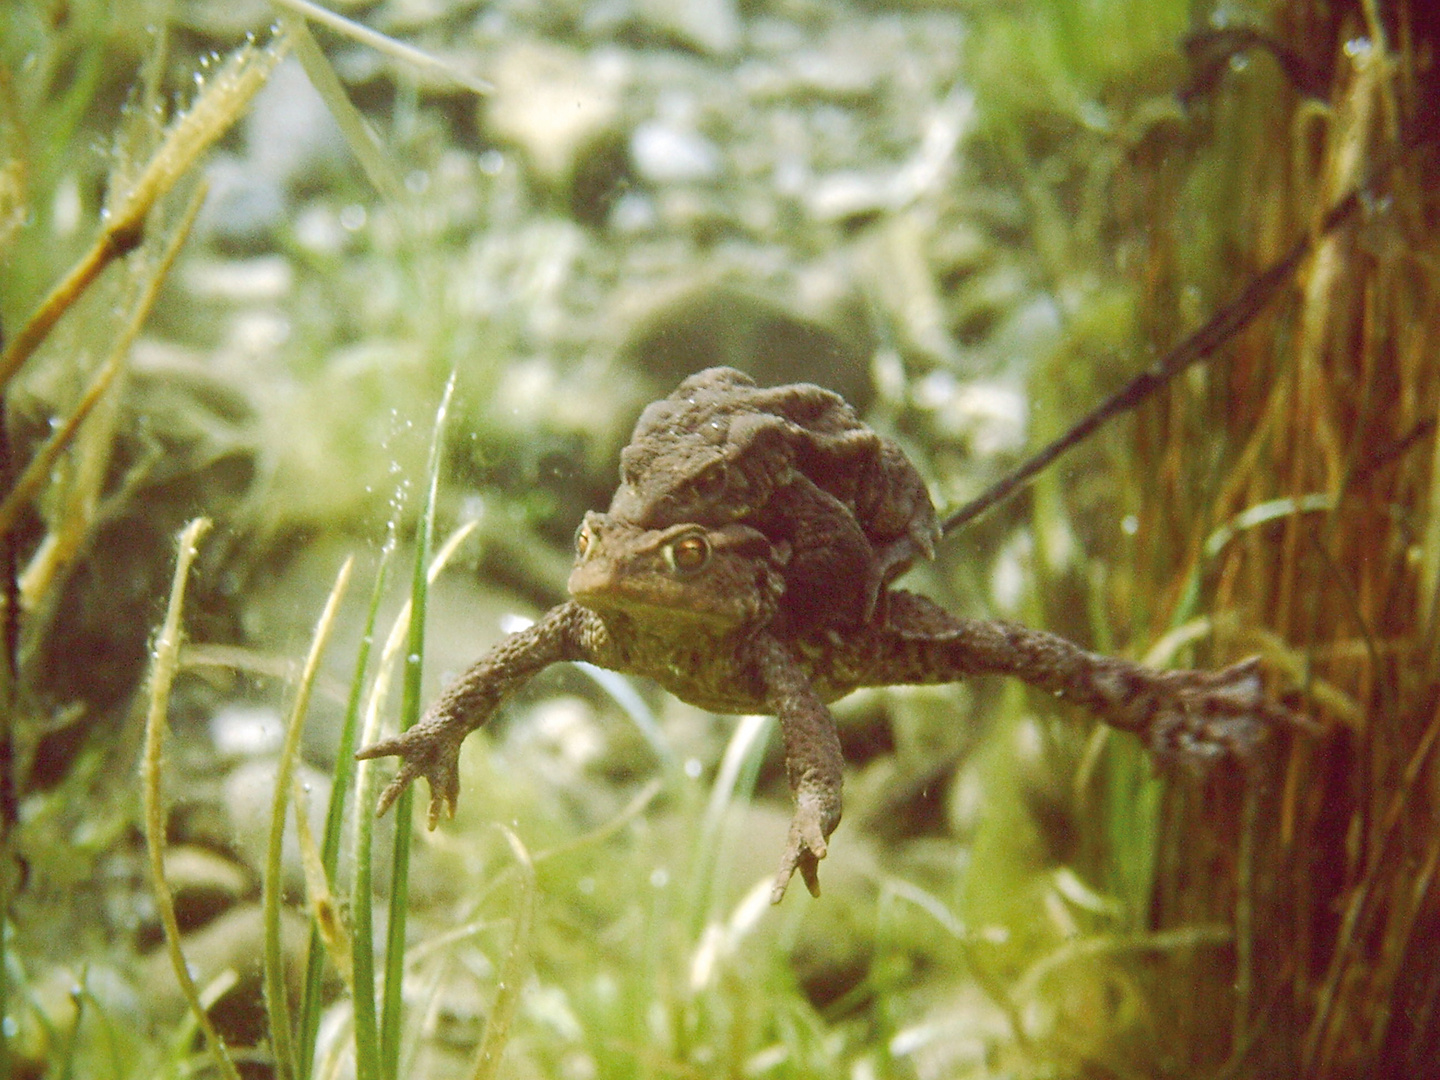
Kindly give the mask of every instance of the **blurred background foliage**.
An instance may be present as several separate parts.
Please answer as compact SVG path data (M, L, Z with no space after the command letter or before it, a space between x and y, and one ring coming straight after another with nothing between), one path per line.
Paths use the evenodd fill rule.
M1440 855L1437 441L1436 16L1424 0L869 0L349 0L331 5L384 42L310 18L313 52L298 46L157 201L142 238L81 295L5 386L9 486L82 399L152 284L155 304L91 410L5 531L20 584L7 702L5 1037L12 1076L124 1076L207 1069L164 957L143 860L137 774L146 669L183 521L213 518L189 591L168 761L167 863L190 964L247 1076L272 1076L258 984L260 872L279 734L309 630L346 555L372 576L391 521L410 542L435 403L453 370L438 530L475 529L430 594L427 694L514 625L562 598L575 522L607 501L634 417L686 373L716 363L833 386L913 454L941 508L959 504L1176 343L1308 233L1315 249L1296 280L1221 354L1091 440L905 580L960 612L1017 619L1160 665L1217 666L1259 652L1287 700L1327 726L1323 738L1277 738L1249 773L1158 774L1134 745L1053 703L1001 683L857 693L836 708L851 770L822 898L760 902L788 817L783 771L764 724L710 716L646 687L570 669L548 672L470 743L457 820L415 838L405 1061L414 1077L457 1072L486 1027L516 916L507 824L536 856L538 902L525 982L500 1075L546 1077L1435 1076L1440 1053ZM0 15L0 314L10 343L95 238L166 132L240 44L295 8L253 0L12 0ZM320 806L366 611L357 587L342 610L304 735L302 777ZM350 997L331 980L315 1071L346 1076ZM1357 187L1365 192L1354 223L1322 236L1323 214ZM306 906L298 853L285 864L298 954ZM204 207L173 268L162 257L203 183Z

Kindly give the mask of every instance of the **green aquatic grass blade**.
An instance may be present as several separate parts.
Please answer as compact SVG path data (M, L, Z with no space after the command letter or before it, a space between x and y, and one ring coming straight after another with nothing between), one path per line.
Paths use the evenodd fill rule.
M316 627L297 688L278 761L264 879L262 887L262 905L265 933L263 979L267 1015L277 1078L283 1080L299 1074L286 991L281 923L283 837L295 764L299 754L300 739L320 660L329 641L353 568L353 556L342 564Z
M379 1073L379 1029L375 996L372 871L373 867L372 840L375 815L370 809L375 799L375 770L362 762L357 770L355 826L355 869L351 894L352 926L352 976L354 1036L357 1080L377 1080ZM367 713L367 737L373 728L376 701L383 690L383 659L382 668L372 692L370 709Z
M0 355L0 384L5 386L45 339L56 324L108 265L136 248L143 241L148 220L158 201L194 168L201 155L223 135L244 112L288 47L283 37L262 48L248 44L237 50L205 80L194 102L169 125L159 146L144 164L122 161L112 173L101 230L90 249L52 290Z
M406 918L408 905L408 880L413 791L410 786L396 802L395 833L380 1031L380 1052L381 1074L388 1080L398 1076ZM457 376L452 370L436 413L427 468L427 486L417 522L407 654L405 660L400 729L408 729L419 716L424 646L424 632L430 555L444 428Z
M654 713L628 677L580 660L574 666L589 677L606 692L625 714L657 757L668 775L680 767L675 755L664 735Z
M276 6L318 23L337 33L427 74L443 76L458 86L480 95L492 94L495 88L487 81L467 74L445 60L341 15L308 0L273 0Z
M500 968L496 996L477 1052L472 1076L473 1080L491 1080L498 1075L502 1055L517 1011L526 971L530 961L530 948L536 908L537 888L534 864L527 850L517 835L503 826L496 826L507 841L514 855L520 879L515 912L515 927L511 942Z
M181 947L181 934L175 912L174 898L164 871L165 813L161 790L164 736L168 723L168 704L171 687L179 666L179 654L182 641L181 614L191 566L198 554L198 543L212 523L202 516L189 522L179 534L175 570L164 619L153 647L147 694L148 703L142 769L142 783L150 877L172 967L191 1012L202 1031L220 1074L230 1080L239 1080L239 1072L222 1039L211 1020L192 977Z
M355 989L354 1010L357 1080L377 1080L380 1074L380 1039L375 997L373 914L373 851L372 840L376 815L369 809L376 805L378 780L373 761L361 761L356 765L354 831L355 872L351 895L352 929L352 982ZM387 701L395 662L408 638L412 604L407 600L394 620L383 645L373 681L365 703L359 741L367 746L379 736L381 714ZM442 545L428 567L427 583L435 580L478 523L472 520L457 528Z
M345 819L345 807L356 773L355 754L365 679L372 649L374 631L395 545L393 526L381 552L360 644L356 653L353 675L338 744L321 850L321 861L327 879L334 882ZM312 923L299 1021L300 1036L299 1073L301 1080L308 1080L312 1069L322 1003L321 995L325 955L318 926Z
M725 824L732 807L748 802L752 797L767 743L774 726L773 717L761 715L741 717L728 742L704 811L694 856L690 868L690 878L685 925L689 928L691 940L697 940L706 924L721 917L716 895L715 883L727 861L733 837L726 837Z
M406 204L407 198L396 167L347 94L341 80L309 31L304 19L290 11L281 10L280 19L296 56L342 133L349 148L373 186L388 200L397 206Z

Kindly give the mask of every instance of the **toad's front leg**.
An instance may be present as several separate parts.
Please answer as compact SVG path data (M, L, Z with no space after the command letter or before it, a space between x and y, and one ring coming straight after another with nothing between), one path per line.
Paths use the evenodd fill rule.
M841 820L842 753L832 716L784 644L766 633L754 641L755 661L765 686L766 704L779 718L784 744L787 775L796 807L788 840L772 890L771 903L779 903L794 872L798 869L811 895L819 897L818 863L827 853L827 839Z
M595 615L571 601L552 608L532 626L506 637L445 690L419 721L405 731L363 749L356 754L358 760L400 755L404 763L378 800L377 814L383 814L413 780L423 776L430 786L429 827L434 829L443 811L453 817L459 790L458 756L466 735L487 722L504 698L552 663L587 658L586 638L593 635Z

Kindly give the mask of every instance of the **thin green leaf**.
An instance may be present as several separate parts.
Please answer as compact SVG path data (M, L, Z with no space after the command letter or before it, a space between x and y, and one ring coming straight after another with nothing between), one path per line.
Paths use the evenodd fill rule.
M356 763L353 756L356 747L365 676L372 647L374 630L392 555L395 547L393 527L380 556L362 637L356 655L351 685L338 745L321 851L322 865L327 879L334 881L345 817L346 800L355 777ZM305 981L301 999L299 1076L307 1080L311 1071L320 1017L324 954L318 927L312 924Z
M262 895L265 934L264 957L264 991L276 1073L281 1080L297 1075L298 1071L285 987L283 947L281 927L282 861L284 828L295 762L298 756L300 738L321 656L329 640L353 567L353 556L342 565L317 625L297 689L278 761Z
M239 1073L202 1002L181 948L179 925L175 914L174 899L164 872L165 814L161 788L164 737L167 724L169 694L178 666L178 658L183 635L180 622L188 576L198 551L198 542L211 525L209 519L201 517L190 521L179 534L177 559L166 614L152 652L142 771L142 783L150 877L164 931L167 951L180 988L222 1075L229 1080L240 1080Z
M401 731L411 726L420 714L429 556L432 539L445 424L456 381L456 373L452 371L437 409L427 467L427 486L417 525L410 617L401 711ZM398 1076L409 862L413 790L411 786L397 800L395 833L380 1031L380 1056L382 1075L390 1080Z
M530 945L535 915L537 888L533 862L519 837L506 827L496 825L511 847L520 876L519 893L515 907L515 927L510 946L500 967L496 997L478 1049L472 1074L473 1080L492 1080L498 1073L502 1053L512 1027L530 957Z

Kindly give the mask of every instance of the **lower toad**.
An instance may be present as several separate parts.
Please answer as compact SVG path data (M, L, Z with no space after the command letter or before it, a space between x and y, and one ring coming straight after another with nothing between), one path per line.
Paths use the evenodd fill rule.
M458 756L464 737L487 721L505 697L553 662L584 660L617 672L649 677L686 702L721 713L771 713L779 718L795 812L771 896L778 903L797 869L812 894L819 896L818 864L841 817L842 756L829 703L862 686L944 683L975 675L1006 674L1080 705L1111 726L1134 732L1157 755L1194 761L1250 755L1268 725L1297 719L1266 699L1258 664L1253 660L1215 672L1159 670L1086 651L1061 637L1010 623L957 618L924 597L883 585L884 603L874 604L852 586L851 567L831 567L834 602L852 607L849 618L814 611L815 596L824 590L824 563L806 568L808 598L798 608L790 587L796 550L784 537L782 502L757 518L649 526L612 513L588 513L576 536L576 556L568 586L572 599L551 609L536 624L504 639L447 689L413 728L361 750L359 758L400 756L404 763L379 800L382 814L418 776L430 785L429 825L453 812L459 789Z

